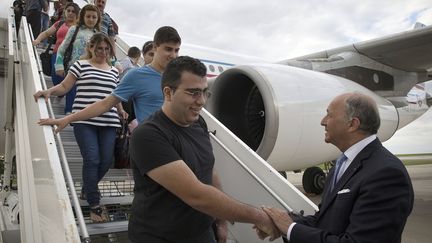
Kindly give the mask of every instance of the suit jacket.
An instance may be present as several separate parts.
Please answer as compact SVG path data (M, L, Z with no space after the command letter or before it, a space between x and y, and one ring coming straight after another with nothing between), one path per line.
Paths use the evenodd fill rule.
M334 168L329 172L318 213L311 216L302 216L298 215L293 218L297 223L291 231L290 243L347 242L361 242L400 243L402 234L407 218L413 207L414 194L410 178L403 163L386 149L382 145L380 141L376 139L365 147L356 157L339 180L332 191L330 191Z

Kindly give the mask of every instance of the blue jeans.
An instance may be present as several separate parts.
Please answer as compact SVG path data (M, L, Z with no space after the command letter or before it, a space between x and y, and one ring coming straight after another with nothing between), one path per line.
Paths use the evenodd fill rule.
M57 75L55 71L55 65L56 61L57 53L53 53L51 59L51 75L52 81L54 86L59 84L63 81L64 77L62 76Z
M64 111L65 114L69 112L72 112L72 108L75 96L76 96L76 85L74 85L71 90L67 93L66 92L66 97ZM56 74L55 65L56 61L57 53L54 53L52 56L51 60L52 66L51 76L52 80L54 86L60 84L64 79L64 77Z
M39 32L42 32L48 29L49 22L49 18L48 14L41 13L41 31ZM41 42L46 46L48 44L47 37L46 39ZM36 36L35 38L37 38Z
M72 108L73 104L76 94L76 85L74 85L69 92L66 93L66 97L64 111L65 114L69 112L72 112ZM54 86L60 83L64 80L65 77L60 76L56 74L55 65L56 61L57 53L56 53L52 55L52 60L51 58L52 64L52 69L51 76ZM67 75L67 71L66 70L64 74L65 76Z
M82 189L90 206L98 205L100 201L100 195L98 191L98 184L99 182L107 172L111 166L113 159L114 148L116 136L116 128L112 127L106 127L90 125L89 124L73 123L74 134L77 142L83 159L82 177L83 183L83 187Z
M65 107L64 110L65 114L69 112L72 112L72 109L74 101L76 94L76 85L74 85L69 92L66 93ZM66 73L65 75L67 75Z

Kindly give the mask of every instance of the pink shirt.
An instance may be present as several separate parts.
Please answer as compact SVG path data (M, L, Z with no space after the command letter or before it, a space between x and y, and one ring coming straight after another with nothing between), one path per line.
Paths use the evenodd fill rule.
M53 52L56 54L59 47L63 41L67 33L70 26L67 25L65 21L60 27L57 32L56 37L57 37L56 42L54 46ZM56 28L57 27L60 21L58 21L54 24Z

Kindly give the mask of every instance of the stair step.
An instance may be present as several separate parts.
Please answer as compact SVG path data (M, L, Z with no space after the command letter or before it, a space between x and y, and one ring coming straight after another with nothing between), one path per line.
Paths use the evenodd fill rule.
M102 196L100 200L100 204L107 206L108 205L120 204L121 205L128 205L132 204L133 198L132 194L127 196L122 196L106 197ZM79 199L80 205L82 206L86 206L88 207L89 205L86 200Z
M100 223L86 224L89 235L105 234L122 232L126 232L128 229L128 221L126 220L124 221L119 221L103 223Z

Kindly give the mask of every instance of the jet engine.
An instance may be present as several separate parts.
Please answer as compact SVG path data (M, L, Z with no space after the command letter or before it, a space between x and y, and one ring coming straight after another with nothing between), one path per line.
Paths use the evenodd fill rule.
M279 171L298 170L333 160L341 153L334 145L324 143L324 129L320 124L321 119L325 116L327 106L333 98L340 94L348 92L359 92L369 95L377 102L381 118L381 126L378 136L382 142L388 139L397 131L399 119L397 110L390 102L362 86L349 80L328 74L279 64L253 64L234 67L222 73L215 79L210 81L210 88L213 96L208 100L206 108L220 121L266 161Z

